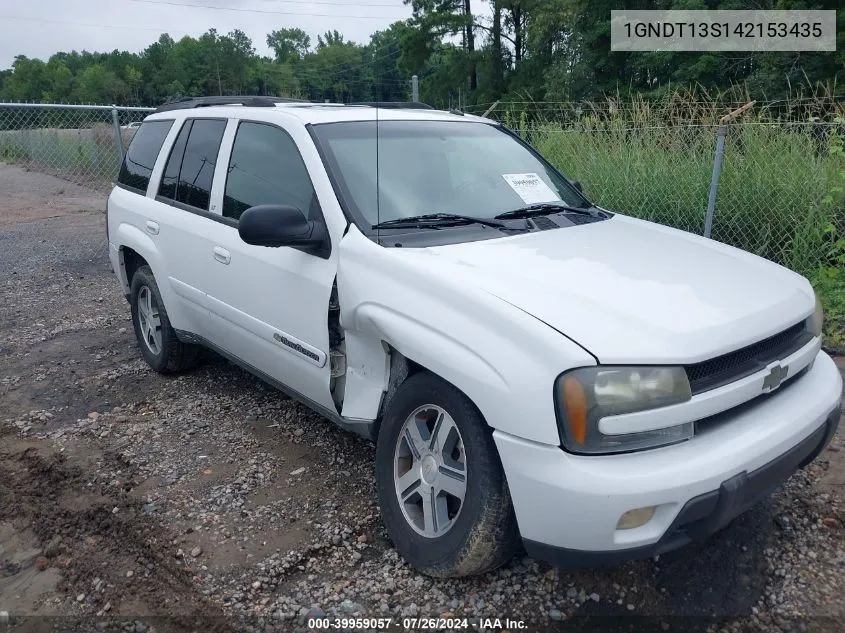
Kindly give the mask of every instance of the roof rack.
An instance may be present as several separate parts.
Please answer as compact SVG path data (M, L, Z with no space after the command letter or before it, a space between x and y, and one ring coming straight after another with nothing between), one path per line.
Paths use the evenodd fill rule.
M258 96L209 96L207 97L188 97L164 104L158 107L155 112L160 112L176 110L215 106L220 105L240 105L252 107L273 107L278 103L308 103L302 100L289 98Z
M419 102L352 102L347 105L354 106L366 106L380 108L405 109L423 109L430 110L434 109L433 106Z

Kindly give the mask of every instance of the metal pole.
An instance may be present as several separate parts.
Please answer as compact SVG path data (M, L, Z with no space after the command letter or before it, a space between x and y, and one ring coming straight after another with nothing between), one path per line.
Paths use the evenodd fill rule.
M417 75L412 75L412 102L419 102L419 83Z
M727 125L720 125L717 134L717 140L707 209L704 231L704 236L710 238L711 234L717 194L718 185L723 161L725 140L727 129Z
M499 105L500 101L497 100L489 107L487 109L481 116L485 118Z
M723 161L725 141L729 123L748 111L757 102L751 101L719 119L719 127L717 133L717 142L710 188L707 211L703 236L710 238L712 230L718 186Z
M122 164L124 157L124 149L117 108L116 106L112 106L112 117L114 129L116 137L116 146L119 160L118 164Z

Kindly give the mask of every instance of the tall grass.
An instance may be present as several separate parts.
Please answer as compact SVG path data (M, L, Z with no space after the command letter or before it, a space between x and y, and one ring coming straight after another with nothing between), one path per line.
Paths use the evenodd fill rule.
M704 221L712 160L703 147L710 131L702 127L685 128L677 134L654 128L637 130L619 127L563 128L555 124L545 124L529 131L528 139L551 162L569 177L581 181L587 195L603 207L657 222L670 224L688 231L700 231Z
M825 227L831 224L845 231L845 207L821 203L838 183L843 165L841 159L827 151L827 145L838 124L761 122L753 121L732 124L728 132L711 237L770 259L806 274L818 266ZM554 121L518 126L522 135L567 176L580 181L589 197L605 208L697 233L703 233L712 173L718 125L650 125L641 123L590 120L563 125Z

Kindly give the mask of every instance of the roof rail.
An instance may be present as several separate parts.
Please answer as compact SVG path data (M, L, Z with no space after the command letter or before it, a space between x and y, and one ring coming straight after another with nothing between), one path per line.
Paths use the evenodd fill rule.
M176 110L215 106L220 105L240 105L252 107L273 107L278 103L307 102L297 99L276 97L258 96L208 96L206 97L188 97L164 104L158 107L155 112L160 112Z
M419 102L352 102L347 105L354 106L366 106L380 108L405 109L425 109L429 110L434 109L433 106Z

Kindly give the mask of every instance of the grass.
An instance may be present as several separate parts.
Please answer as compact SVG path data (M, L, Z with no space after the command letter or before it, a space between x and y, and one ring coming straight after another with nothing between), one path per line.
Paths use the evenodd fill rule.
M602 207L698 233L703 233L712 172L716 133L716 126L641 129L576 130L548 124L529 131L528 137L543 155L570 177L581 181L587 194ZM836 182L840 168L830 155L818 152L811 134L801 129L789 130L760 124L731 129L727 140L714 217L712 237L783 264L804 270L812 266L815 256L813 240L799 240L801 228L807 233L806 221L812 209L817 208ZM826 216L813 219L820 230L832 219Z

